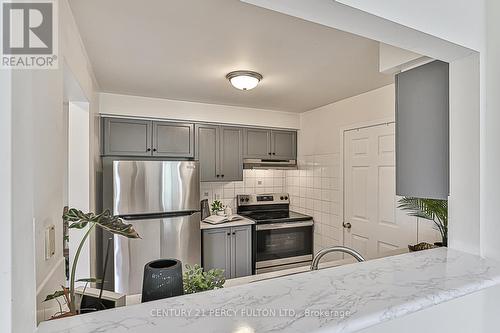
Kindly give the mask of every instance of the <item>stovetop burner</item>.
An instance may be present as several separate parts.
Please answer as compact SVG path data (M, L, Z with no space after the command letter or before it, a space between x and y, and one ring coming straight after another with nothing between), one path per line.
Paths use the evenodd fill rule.
M305 221L313 218L310 216L291 211L257 211L255 212L240 212L239 214L248 218L255 221L257 224L265 223L294 222L297 221Z
M289 197L287 193L278 193L276 194L248 195L239 195L237 199L238 201L238 214L239 214L253 220L258 224L303 221L312 220L311 216L289 211Z

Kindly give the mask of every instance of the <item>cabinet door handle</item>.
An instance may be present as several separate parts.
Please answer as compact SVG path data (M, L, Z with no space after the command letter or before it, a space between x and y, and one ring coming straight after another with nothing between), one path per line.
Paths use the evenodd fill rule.
M273 151L272 155L276 155L275 151L274 153Z
M224 176L222 173L221 177L223 178Z
M228 236L232 235L230 234L232 233L227 233Z
M232 235L235 235L235 232L232 232Z
M270 152L267 154L272 155L272 153Z
M221 176L217 174L216 177L219 178Z
M152 150L155 152L158 150L155 148Z
M147 152L150 152L151 150L151 148L147 148Z

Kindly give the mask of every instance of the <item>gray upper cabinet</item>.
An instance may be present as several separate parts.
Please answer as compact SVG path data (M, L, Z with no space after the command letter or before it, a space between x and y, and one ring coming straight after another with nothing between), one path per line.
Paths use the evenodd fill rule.
M247 128L244 133L244 158L269 159L278 159L282 160L291 159L296 159L297 144L296 143L296 131L288 131L264 129L253 129Z
M187 123L165 122L153 122L153 156L172 157L182 157L191 158L195 156L194 149L195 145L194 144L195 139L194 130L194 124Z
M200 160L201 181L241 181L243 177L243 158L257 159L284 160L296 159L297 143L297 132L290 130L279 130L260 128L246 128L213 124L198 124L170 121L161 121L121 118L103 117L102 155L107 156L134 156L196 159Z
M200 162L201 181L241 181L243 178L242 143L242 129L235 127L227 127L223 126L198 124L195 126L196 138L196 155Z
M111 118L105 118L103 122L103 151L104 155L117 156L151 156L152 122L144 120Z
M271 157L271 130L265 129L254 129L248 128L244 130L244 158L250 158L265 159Z
M247 276L252 274L252 230L250 225L236 227L209 229L203 230L203 267L205 271L212 269L224 269L226 279Z
M195 143L194 124L188 123L155 121L134 119L118 118L103 118L103 155L108 156L150 156L180 158L193 158L195 154Z
M439 61L435 61L401 73L396 76L396 194L403 196L409 196L423 198L447 199L449 194L449 64Z
M220 137L219 133L220 129L219 126L207 125L201 125L197 124L195 127L196 135L196 154L197 158L200 162L200 181L216 181L220 179L219 162L219 143Z
M221 127L220 130L220 177L222 181L238 181L243 179L243 165L242 158L243 160L242 147L243 131L241 128L231 127Z
M271 151L273 159L296 159L296 152L297 148L296 139L296 131L281 131L273 130L271 133Z

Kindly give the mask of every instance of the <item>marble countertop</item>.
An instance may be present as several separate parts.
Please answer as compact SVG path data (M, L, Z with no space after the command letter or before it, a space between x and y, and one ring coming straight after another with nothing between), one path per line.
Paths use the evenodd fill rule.
M322 332L352 332L412 313L483 289L500 283L500 263L445 248L405 254L315 271L296 274L208 292L178 297L42 323L37 331L41 333L52 332L82 333L87 332L234 332L241 333L264 332Z
M232 222L228 222L217 224L213 224L202 222L200 222L200 226L201 230L210 229L233 227L247 225L255 224L255 222L242 216L234 214L237 216L241 218L241 219Z

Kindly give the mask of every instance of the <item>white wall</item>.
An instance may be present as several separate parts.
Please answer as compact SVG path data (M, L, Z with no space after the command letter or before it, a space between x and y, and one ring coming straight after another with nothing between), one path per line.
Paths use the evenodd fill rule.
M470 120L473 124L479 116L480 122L479 131L461 131L454 129L450 130L451 135L460 135L460 140L450 135L450 151L454 151L453 162L450 166L452 174L467 174L476 179L480 177L480 197L482 201L462 200L477 191L477 184L464 182L459 186L451 185L454 190L454 197L459 201L450 203L450 207L467 206L470 211L464 215L450 213L450 229L452 237L457 237L459 232L473 231L472 235L487 229L496 233L487 235L492 238L500 238L500 230L493 224L497 223L493 210L488 214L484 198L492 198L492 203L500 201L500 194L490 185L500 178L494 168L486 172L486 155L498 156L494 148L489 142L485 133L499 133L497 122L487 121L484 92L486 71L484 51L484 1L465 0L457 1L446 0L440 1L425 0L420 2L388 0L361 1L355 0L343 0L339 1L321 0L302 1L298 0L277 1L265 0L241 0L249 3L372 39L436 59L452 63L482 51L479 71L473 63L469 63L468 76L480 81L481 85L472 85L451 104L463 103L472 107L454 119L454 124L465 124ZM474 150L480 149L481 158L479 171L472 162L469 151L452 146L462 140L475 143ZM492 46L498 40L497 13L494 0L486 0L492 8L486 11L491 17ZM460 236L461 240L475 242L464 247L450 239L453 248L466 251L475 248L486 246L484 237L477 244L477 239L466 234ZM500 259L500 248L499 251L482 251ZM491 62L498 62L498 57L491 56ZM454 226L466 226L453 231ZM479 136L480 148L476 147ZM452 80L460 75L451 75ZM424 33L416 29L424 29ZM494 127L487 131L487 127ZM494 203L487 206L494 207Z
M35 178L35 188L33 192L35 196L35 249L37 321L48 319L53 313L58 304L54 301L48 302L42 302L46 295L66 284L64 272L64 260L62 251L63 241L63 232L61 215L63 207L68 204L68 108L63 104L72 98L72 89L68 89L67 74L64 72L70 72L75 81L72 85L76 85L90 105L90 118L89 129L92 140L89 144L92 164L89 165L90 179L90 209L94 209L95 203L94 191L95 178L94 174L99 166L97 156L99 150L96 138L98 131L97 113L98 107L95 79L75 22L71 10L67 1L59 1L59 18L60 56L65 60L60 62L60 68L55 71L39 71L40 81L36 84L37 90L30 98L37 107L32 110L36 135L34 141L34 153L36 157ZM49 224L54 224L56 228L56 253L50 260L44 260L44 240L43 233ZM81 100L79 95L75 100Z
M371 125L395 120L395 86L392 84L387 86L337 102L301 114L301 128L299 132L299 156L298 161L300 170L287 172L286 185L292 201L291 206L294 210L311 215L315 218L316 227L315 249L319 249L328 246L343 244L342 232L343 196L341 167L342 159L342 131L348 127L353 128L364 124ZM438 233L434 230L431 222L407 217L405 213L398 211L397 218L411 223L418 223L418 233L416 237L418 242L425 241L431 243L440 241Z
M449 219L452 224L449 231L449 246L455 248L478 254L480 250L480 227L477 214L480 206L480 108L479 77L475 74L479 73L479 56L476 54L450 63L450 174ZM466 223L456 223L452 221L463 221Z
M0 211L2 211L4 223L2 223L2 233L0 233L0 253L2 253L2 259L0 262L0 295L3 295L0 299L0 329L6 332L10 332L12 327L12 312L11 305L12 293L11 289L12 279L12 256L11 231L12 227L10 223L12 219L12 203L11 199L12 181L12 161L11 157L12 153L11 130L12 121L11 114L12 110L11 105L11 91L12 79L10 70L2 70L0 73L0 99L0 121L0 153L3 157L0 161L0 200Z
M486 111L483 117L481 129L483 136L481 146L481 153L484 157L481 161L481 177L482 181L481 196L481 210L484 223L481 226L481 246L482 254L500 259L500 226L498 210L498 204L500 201L500 151L498 147L500 140L500 96L499 92L500 88L500 21L499 17L500 9L500 2L497 0L486 0L486 11L487 15L486 20L487 29L486 50L484 60L484 81L480 82L485 85L485 101Z
M389 45L383 43L379 43L379 71L386 74L396 74L402 71L421 65L425 62L433 60L419 54Z
M484 14L484 2L476 0L422 0L418 1L410 0L336 0L339 2L386 19L441 38L478 51L483 48Z
M375 120L381 120L394 119L395 115L395 86L392 84L387 86L331 104L301 114L300 118L301 128L298 141L299 144L298 149L299 155L316 155L336 153L340 153L341 142L340 141L340 129L348 125Z
M10 79L11 91L11 105L4 106L12 111L2 112L2 126L12 123L12 130L2 128L2 136L10 133L11 143L2 137L2 153L5 145L11 146L11 160L7 150L3 160L10 164L10 170L2 164L2 177L8 175L13 188L7 193L3 191L10 186L2 186L2 204L9 204L9 198L3 198L6 193L10 197L12 218L7 220L11 227L10 242L10 251L2 252L4 256L9 256L11 261L11 286L10 284L12 324L10 328L2 326L2 332L29 332L34 330L37 321L53 314L43 310L55 304L41 303L45 296L65 284L64 269L62 254L62 222L61 215L63 207L67 202L67 181L65 175L67 171L67 113L63 107L63 73L64 61L68 63L91 102L91 108L96 114L97 106L94 102L96 86L75 24L67 1L59 1L59 27L60 45L59 56L64 58L58 70L13 71ZM56 227L56 254L46 261L44 247L44 233L46 228L53 223ZM2 316L9 315L9 309L4 309L2 304ZM9 271L1 277L9 280ZM9 246L9 241L2 242L2 246ZM2 270L4 263L8 265L9 260L2 261ZM94 125L90 124L92 135ZM9 91L2 89L2 94ZM8 218L9 209L5 210ZM2 79L6 78L2 72Z
M233 124L244 124L248 125L290 128L298 129L299 125L299 114L284 112L242 107L190 102L155 98L125 95L102 93L100 96L100 113L102 114L174 119L213 122Z
M86 212L90 210L90 130L90 122L89 105L85 102L69 102L68 151L68 205ZM90 246L88 241L83 247L81 251L76 272L76 279L86 278L91 277ZM74 260L80 241L88 229L69 229L69 245L70 267L72 267Z

